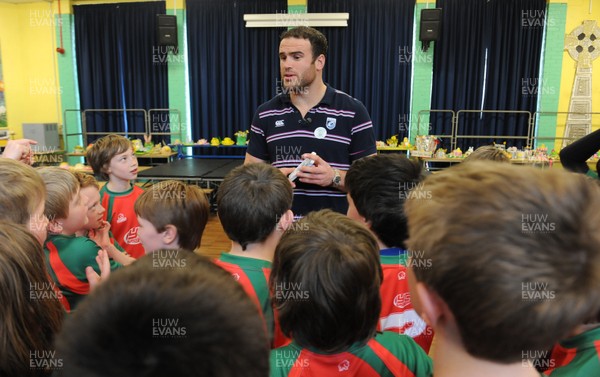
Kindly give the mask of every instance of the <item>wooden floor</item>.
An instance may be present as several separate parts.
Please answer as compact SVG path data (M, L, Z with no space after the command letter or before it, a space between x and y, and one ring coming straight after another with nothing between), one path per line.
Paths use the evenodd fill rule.
M211 214L202 237L201 246L199 251L197 251L199 254L207 256L210 258L217 258L223 252L228 252L231 246L231 242L227 237L222 227L216 214L212 213Z

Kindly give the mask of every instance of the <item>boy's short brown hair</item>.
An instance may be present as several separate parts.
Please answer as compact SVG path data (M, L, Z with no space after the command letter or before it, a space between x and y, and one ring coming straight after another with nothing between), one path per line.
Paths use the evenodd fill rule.
M0 158L0 219L20 224L27 224L31 215L33 215L37 207L46 198L46 189L41 177L32 167L23 163L7 158Z
M304 348L310 348L329 353L343 352L356 342L365 342L375 334L381 308L380 287L382 276L378 244L369 230L348 217L330 210L323 210L310 213L286 230L276 248L270 280L274 303L279 311L280 324L283 332Z
M269 345L263 323L256 308L241 286L232 279L230 274L220 268L207 258L182 250L157 250L151 255L145 256L101 285L80 305L66 324L56 342L57 355L64 361L59 374L64 377L95 376L167 376L263 377L269 374Z
M517 362L523 359L523 352L548 349L577 325L597 312L600 301L600 233L597 228L600 221L600 188L583 176L555 169L544 171L532 168L476 161L455 167L428 177L418 189L430 195L414 195L405 204L409 227L408 247L413 255L423 254L409 262L416 278L437 293L447 304L454 316L467 352L476 357L503 363Z
M151 223L158 232L164 232L166 225L173 225L177 230L179 243L179 247L188 250L194 250L200 246L201 238L209 217L209 205L205 194L199 187L185 184L179 181L169 180L155 184L141 194L134 204L134 210L137 215Z
M80 188L79 182L72 173L64 169L56 167L42 167L37 169L45 185L47 194L46 197L44 214L51 221L58 219L66 219L69 214L69 205L74 196L79 192Z
M109 180L109 177L107 173L108 166L112 158L117 155L125 152L132 147L131 141L123 136L114 134L111 134L98 139L86 153L86 157L87 161L92 168L96 176L103 180Z
M217 199L217 209L220 221L228 237L241 245L244 250L248 244L264 241L275 229L280 219L292 206L293 191L289 181L280 170L264 163L256 163L239 166L226 175L218 190Z

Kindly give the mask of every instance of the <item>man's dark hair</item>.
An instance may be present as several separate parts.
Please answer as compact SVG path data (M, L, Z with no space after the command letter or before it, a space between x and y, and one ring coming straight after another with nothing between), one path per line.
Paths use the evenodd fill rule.
M308 39L310 43L312 48L313 58L313 62L321 55L327 56L328 46L328 42L325 36L319 31L313 28L304 26L300 26L288 30L282 33L280 38L280 42L284 39L289 38Z
M269 374L269 345L259 313L240 285L235 282L229 274L204 257L181 250L159 250L138 260L135 264L111 275L109 280L101 285L80 305L64 326L57 343L57 352L63 363L59 376L86 376L90 377L109 376L181 377L186 376L232 377L241 375L263 377Z
M381 308L380 287L382 275L377 242L368 229L343 215L329 210L322 210L317 212L312 212L288 228L276 248L270 280L275 305L278 310L281 328L285 335L293 338L301 347L314 349L328 353L338 353L346 350L356 342L366 342L374 336Z
M217 207L218 215L225 232L230 239L240 244L244 251L248 244L264 241L275 229L280 219L292 206L293 191L289 180L276 168L264 163L255 163L239 166L226 175L218 190L217 199Z
M405 248L404 242L408 237L407 221L404 213L403 206L406 198L410 195L411 190L419 185L423 177L421 173L422 170L418 164L399 154L387 154L362 158L354 162L348 171L345 180L345 186L354 203L358 213L371 223L371 229L378 238L386 245L390 247L400 247Z

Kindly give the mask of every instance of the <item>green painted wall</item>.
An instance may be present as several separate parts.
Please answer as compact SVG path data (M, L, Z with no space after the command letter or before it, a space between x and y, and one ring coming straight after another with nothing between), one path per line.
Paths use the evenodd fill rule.
M399 51L399 64L412 64L412 68L413 76L411 84L412 89L410 114L401 114L399 118L399 127L406 127L408 122L410 129L410 141L414 145L416 134L429 134L429 118L428 114L423 114L420 119L420 130L416 130L419 118L418 113L422 110L429 110L431 105L431 89L433 73L433 57L435 46L435 42L431 42L430 46L427 52L423 52L418 37L420 30L420 17L422 9L427 8L427 4L421 3L415 4L415 31L413 39L413 47L407 46L400 46ZM429 8L433 8L435 4L430 4Z
M567 10L567 4L561 3L550 3L548 6L548 12L546 20L547 29L544 44L544 55L543 60L541 85L538 85L539 94L538 101L538 111L543 112L557 112L559 108L560 91L563 57L563 43L565 34L565 30ZM546 144L549 151L556 148L554 140L556 133L557 116L552 114L541 114L537 120L537 129L534 135L539 138L535 144Z
M64 147L67 152L72 152L76 145L83 145L83 141L81 135L81 119L79 111L64 111L67 110L78 110L79 106L77 72L75 57L76 52L72 30L73 14L64 14L61 16L55 15L57 28L55 28L56 42L56 47L60 46L60 30L58 26L62 20L63 30L63 42L64 54L57 54L57 62L60 86L60 91L61 115L63 127L63 135L74 134L78 135L69 136L64 138ZM70 157L66 160L71 164L83 162L83 159L79 157Z
M181 141L187 141L192 135L188 133L189 121L187 101L189 90L187 83L187 64L188 60L187 47L184 43L185 37L184 33L185 17L185 10L181 9L176 10L178 33L178 54L169 53L168 58L168 74L169 108L178 110L179 112L171 112L171 132L179 132L180 128L183 135ZM168 10L169 15L174 10ZM171 141L174 142L176 137Z

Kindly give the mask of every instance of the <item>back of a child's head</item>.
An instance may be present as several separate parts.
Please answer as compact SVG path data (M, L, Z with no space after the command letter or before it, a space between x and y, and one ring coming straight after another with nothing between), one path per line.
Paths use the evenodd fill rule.
M531 168L475 161L429 176L418 190L429 195L417 195L406 202L405 208L408 219L410 238L406 241L414 260L409 263L417 280L429 287L444 300L454 315L465 349L475 357L505 363L521 361L525 352L547 349L585 319L597 312L600 301L600 234L597 229L600 219L600 189L585 177L556 169L547 171Z
M370 228L383 243L390 247L404 247L404 241L408 236L406 220L403 209L405 199L410 195L410 191L417 186L422 179L421 169L418 164L399 154L386 154L362 158L354 162L348 171L345 180L345 186L359 214L370 224Z
M217 199L217 209L219 218L225 232L230 239L240 244L244 250L249 243L262 242L275 230L280 219L291 208L293 192L290 182L279 170L267 164L261 163L241 165L226 175L218 190Z
M6 158L0 158L0 220L10 221L19 224L27 224L39 204L45 199L46 193L44 183L38 173L32 167L21 162Z
M209 217L209 205L205 194L198 186L185 184L179 181L169 180L155 184L141 194L134 204L134 208L136 215L150 222L158 232L163 232L167 225L174 225L178 234L179 247L190 250L194 250L200 246L202 236Z
M110 180L107 172L108 166L112 158L117 155L128 151L132 146L131 141L122 135L111 134L98 139L86 153L86 157L87 161L92 168L96 176L105 181Z
M270 281L274 302L278 310L281 328L285 335L293 338L299 345L329 353L342 352L357 342L365 342L374 336L381 307L381 302L379 290L382 276L377 242L367 228L341 214L326 210L310 213L286 230L276 249Z
M64 363L59 375L64 377L87 376L94 377L107 376L170 376L174 377L193 376L231 377L236 376L264 377L268 375L269 346L259 313L240 285L233 280L230 275L206 258L184 250L157 251L141 259L131 266L114 274L87 297L67 321L57 343L57 350Z
M38 168L38 172L44 182L47 194L46 193L45 209L44 213L50 221L58 219L67 219L69 212L69 206L70 202L80 189L80 185L74 174L62 168L54 167Z
M88 174L81 172L73 172L73 174L76 178L80 184L80 188L83 189L89 187L99 188L98 187L98 182L93 175Z
M494 146L489 145L479 147L463 160L463 162L481 160L487 161L506 162L510 162L510 159L505 151L499 148Z
M59 293L54 291L45 266L41 243L22 225L0 221L0 302L0 340L0 376L23 376L48 375L52 372L43 367L51 365L44 359L42 355L52 352L54 335L60 330L64 313L58 298Z

